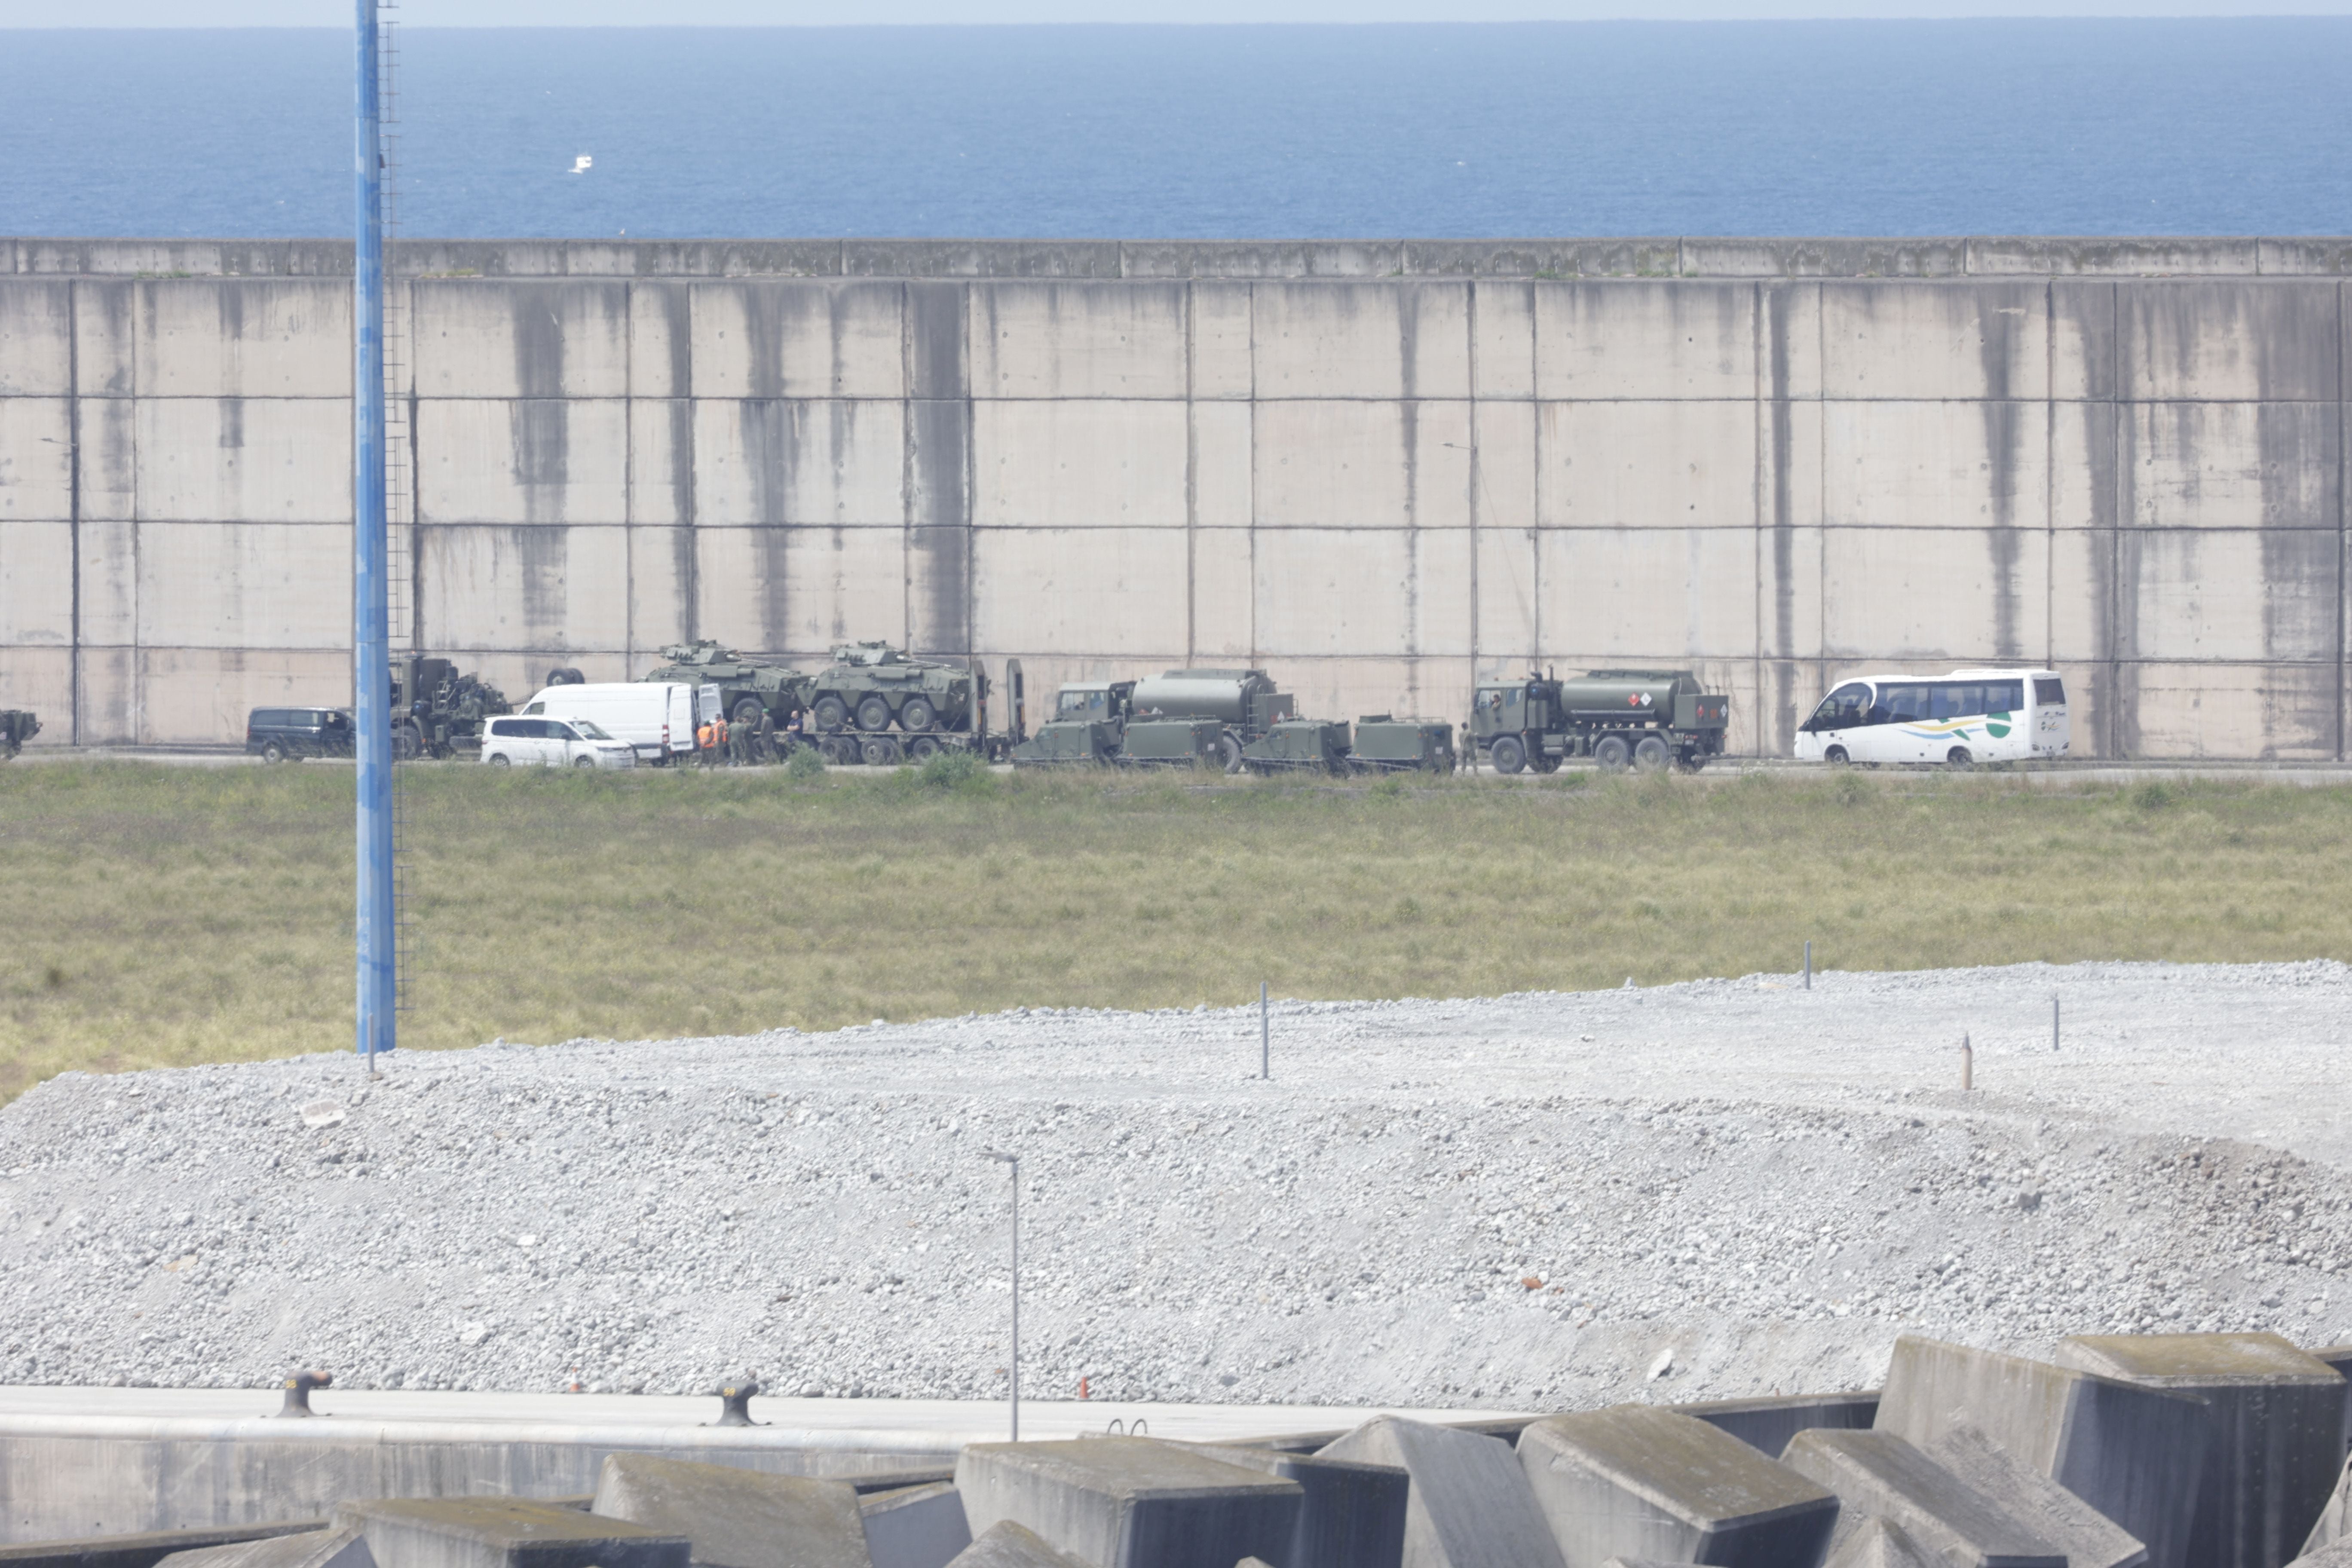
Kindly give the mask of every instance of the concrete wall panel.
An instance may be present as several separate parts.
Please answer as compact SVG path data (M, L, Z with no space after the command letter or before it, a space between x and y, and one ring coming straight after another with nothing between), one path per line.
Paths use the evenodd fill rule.
M628 295L628 395L637 398L686 398L693 394L693 337L691 286L684 282L646 280L631 284Z
M2037 399L2048 396L2050 334L2046 290L2039 282L1958 284L1891 281L1826 284L1821 290L1823 395L1832 398L1930 401Z
M1545 528L1752 528L1757 516L1757 413L1751 402L1629 402L1540 404L1536 500L1539 521Z
M2139 528L2336 528L2342 520L2339 457L2342 435L2339 410L2329 404L2141 404L2122 411L2117 472L2122 492L2118 504L2122 521Z
M85 519L79 527L80 576L80 632L85 645L130 646L137 642L140 525L128 521ZM188 584L178 584L178 591L186 591Z
M1756 287L1748 285L1633 282L1535 283L1537 395L1548 399L1751 399L1757 393Z
M498 527L478 526L422 528L417 563L418 592L425 607L424 642L429 647L461 646L549 654L619 649L627 630L627 530L617 527L524 525Z
M1259 285L1254 295L1255 395L1259 398L1460 398L1468 395L1468 284L1428 284L1407 290L1382 284L1266 284Z
M2311 530L2218 531L2160 530L2126 531L2118 541L2121 579L2133 585L2129 645L2118 651L2154 660L2322 661L2334 659L2336 639L2339 534Z
M1278 676L1285 690L1294 694L1301 715L1352 721L1364 715L1376 713L1452 721L1458 727L1468 710L1472 684L1467 659L1456 658L1386 658L1352 657L1295 659L1284 665Z
M681 526L634 526L626 533L629 631L626 644L631 664L625 679L635 679L657 663L656 651L665 645L688 641L694 637L690 618L696 567L695 530Z
M1473 286L1473 395L1481 399L1532 399L1536 395L1535 359L1536 328L1533 284L1523 282L1484 282Z
M1200 400L1247 400L1254 395L1255 380L1252 291L1249 285L1198 282L1189 285L1191 321L1191 396Z
M2132 282L2116 286L2123 396L2136 400L2336 401L2341 396L2338 285L2333 281L2200 280Z
M413 286L415 385L423 398L615 398L629 393L632 315L627 283L610 279L525 280L508 279L488 286L479 280L416 280Z
M28 744L36 747L71 744L72 653L68 647L9 647L5 658L0 658L0 707L34 710L44 728Z
M130 281L81 279L73 283L75 381L82 397L129 397L136 393L136 339L135 285Z
M621 523L628 520L629 436L626 405L619 400L481 400L428 399L418 407L418 518L426 523Z
M1755 533L1748 530L1635 528L1546 531L1538 534L1543 631L1548 661L1550 648L1570 646L1619 661L1637 650L1673 650L1678 666L1696 658L1736 658L1756 649Z
M2055 667L2105 658L2113 647L2112 626L2116 613L2113 599L2118 536L2113 531L2065 530L2053 531L2045 542L2049 561L2045 636L2034 657Z
M1257 523L1270 527L1464 527L1468 522L1469 427L1467 403L1325 402L1266 402L1256 405L1254 429L1254 487Z
M0 398L62 396L70 390L73 362L71 283L65 279L14 278L0 281Z
M145 521L349 521L352 514L351 416L348 404L321 399L199 398L139 399L135 415L138 513Z
M887 281L841 282L748 279L693 285L691 311L693 393L697 397L895 398L908 396L907 285Z
M136 556L139 645L274 650L348 647L351 637L352 530L343 524L174 523L141 525Z
M979 527L1183 526L1187 520L1188 410L1180 401L1146 402L1099 400L977 402L972 408L974 500L972 522ZM1220 475L1230 489L1230 467Z
M1203 402L1191 407L1192 522L1202 527L1232 528L1248 527L1255 519L1253 433L1253 410L1244 404Z
M1528 528L1481 529L1475 536L1476 609L1475 630L1475 676L1480 679L1523 672L1539 659L1538 534Z
M0 397L0 522L20 520L69 518L72 496L71 403L65 398Z
M1869 659L1979 662L2021 660L2032 658L2045 640L2048 555L2041 536L1974 529L1844 528L1827 530L1823 543L1823 657L1845 664Z
M1348 655L1369 657L1438 654L1467 658L1471 542L1466 532L1382 529L1333 530L1261 530L1257 535L1255 575L1258 647L1260 658Z
M2320 761L2336 755L2336 676L2332 667L2150 663L2133 668L2131 687L2138 721L2132 738L2135 755L2170 758L2251 758L2290 761Z
M803 527L776 529L698 529L696 575L697 635L767 651L824 658L837 644L873 637L905 646L908 639L907 535L903 527L842 528Z
M975 288L970 321L972 392L976 398L1045 399L1181 399L1186 393L1186 287L1179 282L1002 282Z
M82 744L110 745L136 743L142 733L141 695L138 649L129 647L84 645L80 664L80 732ZM241 739L241 728L233 733Z
M137 285L136 378L141 396L229 398L292 397L349 400L352 384L352 289L347 280L265 279L143 280Z
M351 702L351 664L348 651L164 647L138 649L135 654L136 720L131 740L143 744L177 745L241 743L250 710L256 706L290 704L344 706Z
M28 645L70 647L73 639L71 595L57 594L56 584L71 582L73 534L68 522L11 521L0 515L0 645L13 658L16 649Z
M80 474L79 512L83 519L103 518L129 521L138 515L139 473L137 453L139 405L128 398L95 398L85 396L78 401L78 458Z
M1192 635L1187 660L1206 663L1248 663L1255 652L1254 539L1245 528L1201 528L1192 534L1188 559Z
M2048 281L2052 375L2049 395L2059 400L2110 400L2119 395L2120 372L2117 354L2119 286L2114 283L2055 279Z
M1538 405L1524 402L1481 402L1472 405L1475 466L1472 482L1471 506L1477 527L1524 529L1535 527L1538 521Z
M1186 581L1187 542L1183 531L1143 528L986 530L974 535L975 640L982 647L1038 649L1057 655L1168 658L1180 656L1189 641L1184 595L1171 588Z
M642 524L680 525L692 522L696 499L695 470L694 405L684 399L637 399L626 405L628 440L626 507L628 521Z
M786 523L866 526L902 524L907 519L908 448L906 405L893 402L750 400L694 403L694 517L703 526Z
M2043 526L2049 512L2048 458L2050 416L2042 405L1991 402L1963 404L1840 402L1823 405L1823 521L1833 526L2013 529Z

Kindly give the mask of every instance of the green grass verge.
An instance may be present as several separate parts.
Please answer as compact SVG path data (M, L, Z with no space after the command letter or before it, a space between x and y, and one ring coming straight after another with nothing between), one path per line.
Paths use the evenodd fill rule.
M2352 790L2219 784L2033 789L2013 777L1751 775L1735 782L1563 776L1514 788L1488 780L1324 784L1139 775L785 778L781 771L601 775L426 765L413 772L412 889L422 944L405 1041L422 1047L816 1027L1026 1005L1150 1006L1253 1000L1261 977L1281 996L1462 995L1792 969L1809 935L1822 967L1893 969L2046 959L2264 960L2352 954ZM331 767L200 769L102 763L0 768L0 1100L65 1068L105 1070L348 1048L352 1034L352 773Z

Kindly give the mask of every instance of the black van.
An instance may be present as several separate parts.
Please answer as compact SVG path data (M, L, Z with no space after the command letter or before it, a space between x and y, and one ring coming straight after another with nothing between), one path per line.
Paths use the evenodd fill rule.
M257 708L249 713L245 749L248 752L257 752L267 762L277 763L313 756L350 756L354 752L352 718L348 710L304 708Z

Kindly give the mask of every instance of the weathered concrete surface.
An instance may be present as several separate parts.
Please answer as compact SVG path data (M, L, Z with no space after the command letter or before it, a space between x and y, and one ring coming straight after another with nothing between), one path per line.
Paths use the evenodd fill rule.
M268 1537L182 1551L161 1560L171 1568L375 1568L373 1557L364 1539L356 1529L343 1528Z
M982 1538L1001 1521L1020 1524L1054 1546L1102 1568L1220 1568L1247 1555L1281 1557L1295 1535L1305 1492L1297 1482L1220 1462L1197 1450L1146 1438L1100 1437L1062 1442L970 1445L959 1455L955 1482L969 1523Z
M499 1497L382 1500L346 1504L334 1510L333 1528L360 1531L379 1568L688 1568L688 1546L685 1537L547 1503Z
M328 1528L325 1519L95 1536L0 1546L0 1568L152 1568L167 1557L217 1546L317 1533Z
M1846 1518L1880 1517L1895 1524L1915 1542L1955 1568L2069 1568L2063 1549L2029 1526L2012 1511L2008 1500L1989 1497L1932 1460L1919 1449L1893 1433L1814 1430L1799 1434L1783 1458L1787 1465L1836 1494Z
M1850 1528L1842 1528L1822 1568L1946 1568L1945 1563L1923 1551L1900 1526L1885 1519L1873 1516L1860 1519Z
M950 1568L1096 1568L1083 1559L1058 1551L1033 1531L1011 1521L1002 1521L989 1528L965 1550L951 1560Z
M1855 668L2042 660L2070 675L2079 755L2338 758L2346 754L2344 241L1953 238L1315 242L415 242L397 253L412 322L413 499L395 508L410 565L400 630L516 690L558 662L605 679L641 673L664 642L698 635L800 658L859 635L1024 665L1038 686L1197 661L1270 665L1309 712L1463 711L1472 680L1531 664L1686 664L1735 695L1733 747L1776 752L1830 680ZM216 742L257 702L338 700L347 690L349 249L325 242L0 240L0 702L52 715L37 744Z
M2069 1337L2058 1346L2061 1363L2204 1399L2213 1413L2187 1560L2201 1568L2277 1568L2294 1555L2324 1508L2343 1462L2346 1445L2346 1400L2343 1378L2332 1369L2275 1333Z
M2078 1496L2010 1456L1974 1428L1961 1426L1925 1449L1937 1464L1980 1493L1997 1499L2064 1552L2070 1568L2139 1568L2150 1559L2146 1546Z
M1320 1450L1318 1457L1384 1465L1406 1469L1411 1479L1403 1561L1404 1568L1565 1568L1559 1547L1516 1454L1502 1439L1388 1415L1370 1421Z
M1777 1458L1798 1431L1811 1429L1868 1429L1874 1422L1880 1404L1880 1393L1872 1391L1817 1395L1788 1395L1687 1403L1671 1408L1710 1424L1770 1458Z
M1961 1431L1976 1431L2022 1466L2077 1495L2147 1546L2156 1568L2191 1568L2191 1536L2213 1421L2212 1407L2198 1397L2050 1363L1906 1334L1895 1345L1875 1425L1930 1451Z
M867 1552L874 1568L941 1568L973 1542L961 1498L950 1481L936 1482L860 1496L859 1506Z
M1745 1568L1778 1568L1818 1561L1837 1519L1838 1501L1831 1493L1702 1419L1654 1406L1619 1405L1538 1420L1520 1434L1517 1453L1568 1568L1594 1568L1612 1557L1644 1557Z
M2303 1544L2302 1551L2306 1554L2326 1547L2352 1541L2352 1459L2347 1459L2346 1468Z
M1285 1568L1399 1568L1402 1559L1409 1507L1410 1478L1401 1468L1283 1451L1232 1446L1202 1447L1200 1451L1225 1463L1258 1470L1298 1483L1304 1493L1296 1531L1286 1554L1279 1559Z
M872 1568L857 1493L843 1481L768 1475L737 1468L654 1456L614 1455L605 1459L590 1512L689 1540L692 1563L717 1568Z

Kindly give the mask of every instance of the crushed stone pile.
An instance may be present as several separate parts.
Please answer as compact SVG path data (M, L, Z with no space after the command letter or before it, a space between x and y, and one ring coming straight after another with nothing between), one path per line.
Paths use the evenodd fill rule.
M2306 1345L2352 1339L2352 1129L2338 1113L2352 970L2310 963L2224 967L2124 964L1742 979L1603 993L1276 1005L1271 1081L1258 1081L1257 1008L1131 1014L1048 1009L809 1034L400 1054L373 1083L349 1056L49 1080L0 1112L0 1382L257 1387L310 1364L354 1387L696 1392L749 1372L777 1394L998 1397L1007 1364L1009 1173L988 1151L1020 1153L1024 1392L1113 1399L1546 1407L1868 1386L1903 1331L2040 1354L2063 1333L2273 1328ZM1959 1089L1964 1031L1978 1088Z

